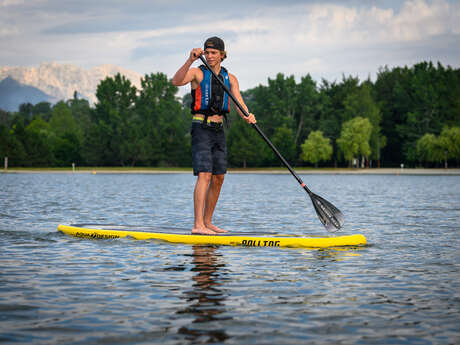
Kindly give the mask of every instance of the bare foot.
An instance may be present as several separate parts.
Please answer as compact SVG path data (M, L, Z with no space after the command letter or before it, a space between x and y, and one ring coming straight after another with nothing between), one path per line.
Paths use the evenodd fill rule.
M210 223L205 225L207 226L206 227L211 230L215 232L216 233L226 233L229 231L220 228Z
M192 230L192 234L210 235L216 235L217 233L210 229L206 228L193 228Z

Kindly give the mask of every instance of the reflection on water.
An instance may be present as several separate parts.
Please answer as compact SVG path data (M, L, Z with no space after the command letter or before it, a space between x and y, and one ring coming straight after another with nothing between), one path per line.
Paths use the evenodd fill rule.
M324 260L326 259L330 261L342 261L348 259L346 258L361 256L360 251L364 250L368 245L364 246L358 246L340 247L328 248L318 249L316 252L315 259Z
M212 246L199 246L197 245L193 247L193 258L191 271L194 273L193 279L194 283L191 291L184 291L184 296L188 305L186 309L178 311L179 314L189 314L193 316L192 323L179 329L179 333L185 335L187 339L192 344L199 342L213 343L225 341L229 336L226 334L225 329L215 327L214 321L219 321L225 319L219 315L225 313L225 302L226 294L222 290L222 277L219 269L226 266L218 259L222 257L216 253L216 247Z

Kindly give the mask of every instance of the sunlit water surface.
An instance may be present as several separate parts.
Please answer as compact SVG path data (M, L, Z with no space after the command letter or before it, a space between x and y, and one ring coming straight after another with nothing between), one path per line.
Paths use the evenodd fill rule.
M130 239L96 240L74 238L55 231L59 223L107 223L192 228L192 194L195 180L191 174L154 175L54 174L0 174L0 342L40 344L288 344L460 344L460 256L460 176L390 176L312 175L302 177L310 188L339 207L346 216L346 224L340 234L363 233L370 245L360 248L341 248L322 250L175 245L154 241L138 241ZM328 235L321 225L306 194L290 175L250 175L230 174L226 178L214 222L234 232L251 231L313 235Z

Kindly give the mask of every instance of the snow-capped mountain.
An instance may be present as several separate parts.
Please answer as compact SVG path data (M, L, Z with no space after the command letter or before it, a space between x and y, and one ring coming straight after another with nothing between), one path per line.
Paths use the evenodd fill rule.
M0 81L9 77L21 84L34 87L55 100L66 100L72 98L76 90L79 96L87 99L93 104L96 100L95 94L97 86L101 80L109 76L113 76L119 73L127 78L138 88L140 87L141 74L119 67L109 64L98 66L88 70L68 64L59 64L54 62L48 63L44 62L37 67L0 67ZM16 95L16 100L21 98ZM42 100L49 101L49 98ZM26 97L23 102L27 102Z

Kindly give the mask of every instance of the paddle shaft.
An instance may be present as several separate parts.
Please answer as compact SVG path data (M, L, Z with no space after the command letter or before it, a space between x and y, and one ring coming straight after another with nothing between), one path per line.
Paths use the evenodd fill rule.
M257 125L257 124L253 123L252 126L269 146L281 161L294 177L298 182L307 192L311 197L312 193L290 165L273 144ZM225 84L217 75L215 72L209 65L205 59L201 54L199 57L203 63L218 81L227 93L243 114L244 116L248 117L249 114L234 96Z

